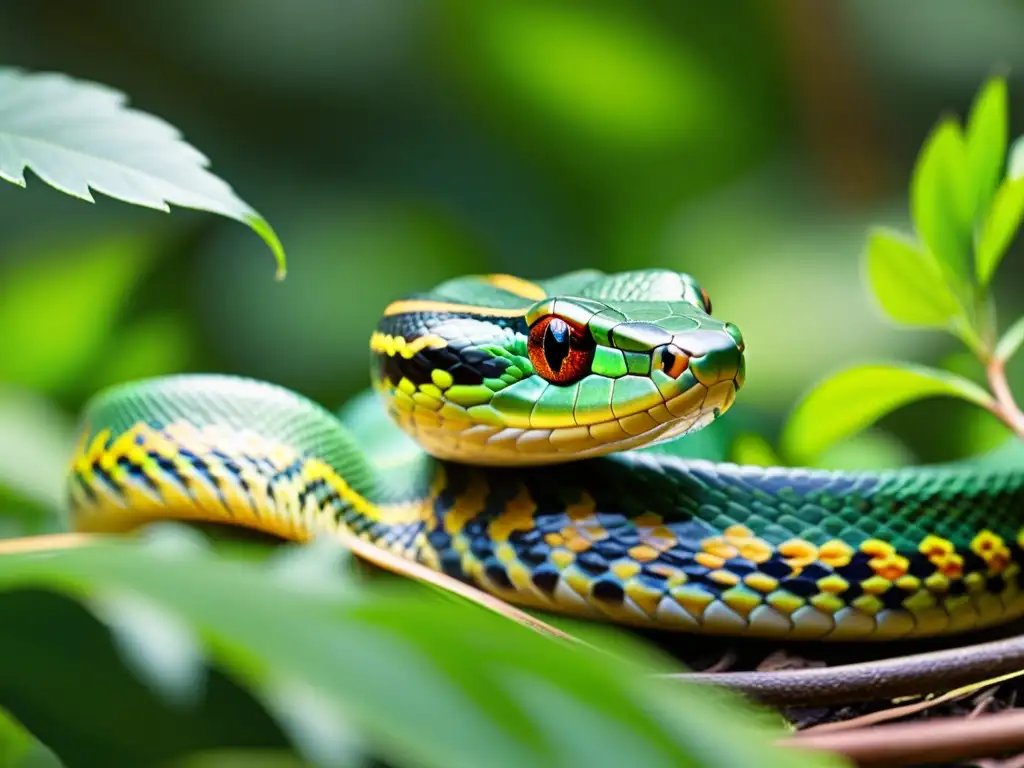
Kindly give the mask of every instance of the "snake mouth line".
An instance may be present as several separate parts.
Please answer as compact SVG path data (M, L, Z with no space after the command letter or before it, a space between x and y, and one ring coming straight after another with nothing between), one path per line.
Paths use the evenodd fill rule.
M609 453L666 441L707 426L728 409L734 401L738 385L734 377L715 382L710 386L698 381L684 393L627 414L586 425L574 424L552 427L519 427L480 423L468 425L463 416L452 418L433 410L405 404L393 397L386 399L391 416L430 453L438 458L488 466L511 466L525 463L542 464L560 463L596 457Z

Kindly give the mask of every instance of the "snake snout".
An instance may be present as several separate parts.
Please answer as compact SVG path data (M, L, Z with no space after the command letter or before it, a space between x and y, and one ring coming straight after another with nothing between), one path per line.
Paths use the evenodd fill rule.
M696 379L709 388L722 381L733 381L737 390L742 386L744 377L744 343L738 327L726 322L721 330L704 330L687 334L680 345L690 356L690 369Z

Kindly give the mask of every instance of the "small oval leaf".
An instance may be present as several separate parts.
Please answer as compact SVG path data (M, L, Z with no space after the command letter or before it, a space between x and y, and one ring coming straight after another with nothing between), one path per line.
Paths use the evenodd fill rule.
M966 145L972 195L972 216L976 217L985 210L999 182L1003 168L1007 142L1008 102L1006 81L1004 77L994 77L987 82L976 97L969 116L966 129Z
M964 399L986 408L992 407L992 399L985 391L970 381L944 371L914 365L872 364L846 369L823 381L797 404L784 429L781 444L784 454L789 460L799 464L814 464L822 453L833 444L862 430L893 411L912 402L935 396L950 396Z
M1014 180L1006 180L998 188L981 226L976 247L976 263L977 279L980 286L987 286L1015 235L1024 216L1024 177Z
M125 107L126 98L122 93L95 83L74 80L58 73L31 73L0 67L0 178L24 187L26 167L49 185L69 195L91 202L93 190L125 202L167 212L170 204L219 214L249 225L269 246L277 261L279 278L285 273L285 254L277 235L262 216L237 196L229 185L207 170L208 158L183 140L178 130L156 117Z
M948 327L952 319L961 313L961 308L932 257L894 231L880 229L870 233L866 255L868 280L881 307L894 321L910 325L934 327Z
M958 124L950 118L939 123L926 140L918 158L911 182L911 210L914 222L921 239L947 274L959 283L966 281L968 275L967 262L968 246L972 229L971 220L970 182L965 142Z

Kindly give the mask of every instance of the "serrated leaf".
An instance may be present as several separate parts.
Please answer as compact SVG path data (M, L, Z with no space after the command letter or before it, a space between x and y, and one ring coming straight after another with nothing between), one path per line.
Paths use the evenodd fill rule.
M972 195L972 217L978 216L989 203L1001 177L1006 153L1008 127L1007 86L1005 77L994 77L985 84L976 97L968 119L965 136Z
M972 228L969 172L965 142L959 126L953 119L945 119L938 124L926 140L919 154L911 182L910 196L911 212L918 234L947 276L958 285L966 281L968 276L968 249Z
M992 398L974 383L948 372L914 365L876 364L858 366L844 370L823 381L798 403L785 426L781 442L784 455L796 464L814 464L822 453L835 443L864 429L891 412L910 403L935 396L946 396L964 399L983 407L991 406Z
M1006 180L998 188L981 226L976 247L976 264L977 280L980 286L987 286L995 272L1001 260L1014 238L1024 217L1024 177L1012 181Z
M0 591L38 586L76 596L114 589L132 590L186 620L220 667L256 689L283 676L308 686L334 704L370 748L387 764L476 768L481 765L505 766L565 764L558 756L600 753L609 766L630 763L639 744L649 766L701 765L710 768L755 764L763 767L836 765L834 758L779 747L771 742L782 735L749 715L746 703L735 696L727 719L720 708L707 712L705 689L656 676L670 668L639 643L622 638L620 646L629 653L614 656L552 640L467 604L427 599L419 588L367 590L341 596L316 593L276 580L266 567L207 556L181 556L126 542L104 542L73 549L52 550L44 558L32 553L10 553L0 558ZM558 729L553 740L551 723L614 723L610 729ZM540 684L525 695L515 682L529 679Z
M267 221L244 201L225 182L207 170L208 158L183 140L177 129L160 119L127 107L124 94L100 84L77 80L55 73L31 73L0 67L0 178L25 187L25 169L30 169L47 184L70 195L93 203L92 190L129 203L168 212L169 204L216 213L248 225L265 241L277 260L279 277L284 275L285 257L282 245Z
M934 327L949 327L953 319L961 313L961 307L932 257L920 250L917 246L894 231L877 229L869 237L866 254L867 276L879 305L895 321L910 325Z
M1014 355L1024 342L1024 315L1015 321L1005 332L998 342L995 349L994 356L995 359L1004 362L1009 360Z

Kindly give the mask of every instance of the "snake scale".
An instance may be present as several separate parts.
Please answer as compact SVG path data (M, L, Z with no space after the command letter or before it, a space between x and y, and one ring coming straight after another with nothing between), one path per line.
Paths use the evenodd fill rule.
M834 641L873 641L945 635L1002 624L1024 613L1024 450L1016 440L996 452L956 463L857 473L799 468L739 466L680 457L673 447L726 412L745 381L744 342L736 326L713 317L710 298L691 275L652 268L609 275L587 269L536 282L506 275L460 277L388 305L370 341L371 389L337 413L271 383L218 375L179 375L118 385L89 401L67 481L74 524L80 531L121 532L160 518L240 525L299 542L340 529L521 606L639 627L706 634ZM980 652L892 660L887 677L896 682L902 672L952 681L1005 668L1013 648L979 646ZM777 700L824 700L844 683L840 669L732 677L735 686ZM884 687L878 674L851 666L847 678Z

